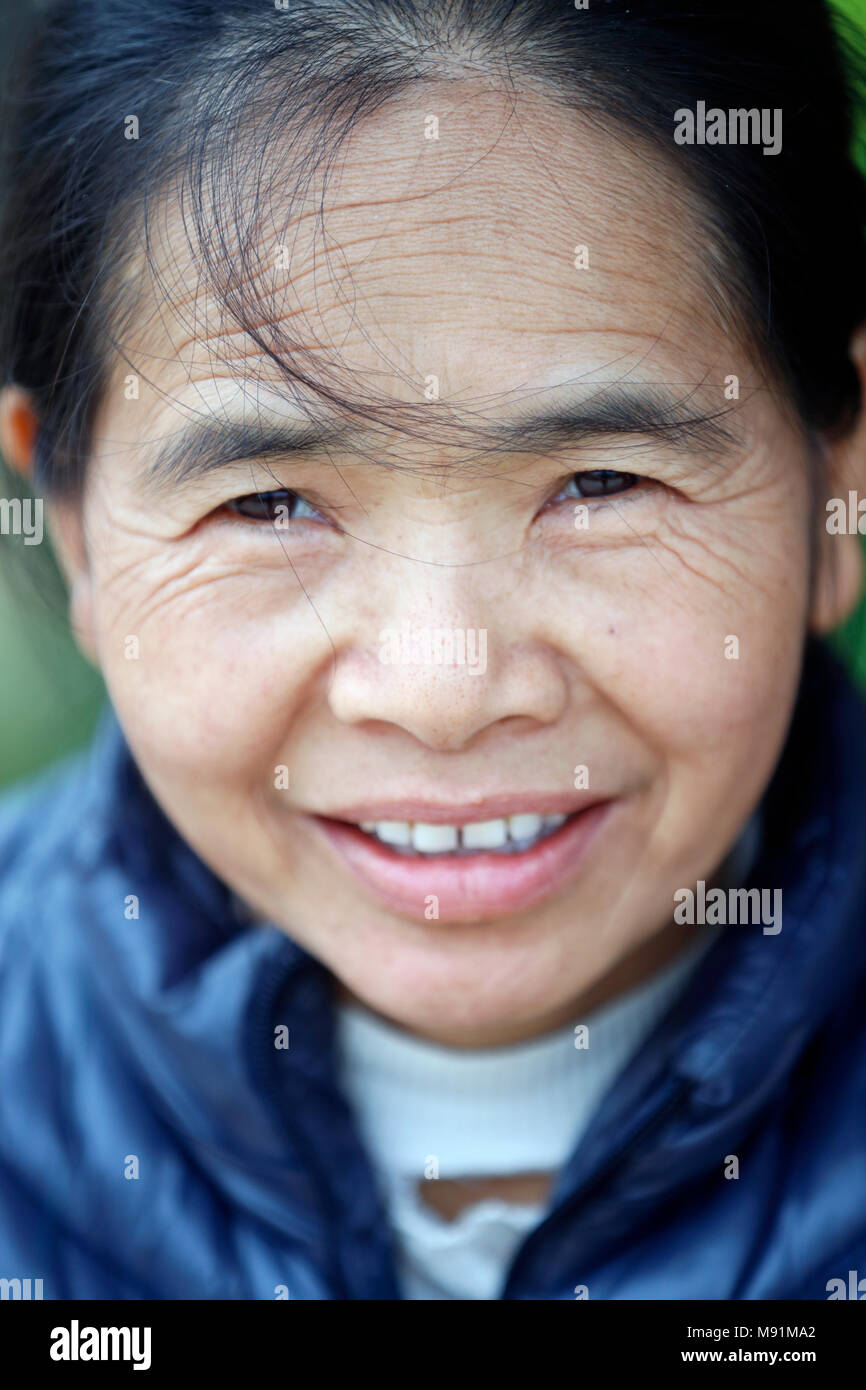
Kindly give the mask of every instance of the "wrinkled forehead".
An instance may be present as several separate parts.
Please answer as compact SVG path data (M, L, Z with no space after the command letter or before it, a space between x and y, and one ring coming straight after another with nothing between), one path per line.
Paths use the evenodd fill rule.
M209 172L200 201L173 189L153 223L141 307L123 345L146 379L166 393L222 374L287 386L309 378L342 395L410 402L439 397L472 404L574 379L617 379L629 374L699 389L704 378L744 370L744 352L717 281L722 259L698 201L666 154L536 90L506 93L470 80L418 84L359 121L334 150L324 136L289 131L257 151L254 128L246 130L244 149Z

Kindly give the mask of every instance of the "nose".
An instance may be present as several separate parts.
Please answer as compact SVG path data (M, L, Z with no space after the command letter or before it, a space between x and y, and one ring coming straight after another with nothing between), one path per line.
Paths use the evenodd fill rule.
M456 752L465 749L484 734L508 722L511 734L555 723L564 711L568 694L565 673L558 653L530 634L508 631L508 623L500 619L483 628L469 627L439 615L437 619L405 612L375 633L375 641L355 642L339 649L328 697L332 714L346 725L388 726L404 731L433 751Z

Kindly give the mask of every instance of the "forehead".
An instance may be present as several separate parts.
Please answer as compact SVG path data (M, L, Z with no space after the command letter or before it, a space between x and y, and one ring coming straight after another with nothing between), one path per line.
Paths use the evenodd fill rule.
M194 389L197 381L240 376L284 387L293 366L364 395L371 390L399 402L423 400L432 378L438 395L468 403L508 400L565 381L634 378L696 388L707 375L743 371L744 359L710 268L720 266L720 253L692 195L670 158L534 89L508 95L469 79L418 85L359 122L334 154L304 179L296 168L310 169L310 140L292 135L270 144L265 161L240 157L223 168L238 171L216 179L199 221L169 193L151 237L150 261L139 309L123 345L159 402Z

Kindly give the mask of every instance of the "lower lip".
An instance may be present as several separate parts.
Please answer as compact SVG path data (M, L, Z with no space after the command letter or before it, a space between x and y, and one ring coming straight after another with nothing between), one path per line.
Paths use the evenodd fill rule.
M551 896L574 875L615 802L599 802L570 818L557 830L523 853L503 855L483 851L471 856L443 855L418 859L400 855L348 823L317 816L311 818L354 877L390 909L421 922L432 920L448 923L472 922L524 911ZM432 910L431 897L437 899L435 916Z

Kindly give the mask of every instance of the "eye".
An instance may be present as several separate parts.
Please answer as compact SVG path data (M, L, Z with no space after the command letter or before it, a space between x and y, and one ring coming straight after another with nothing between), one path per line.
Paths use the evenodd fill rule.
M635 487L641 480L640 476L614 470L600 469L574 473L556 500L566 496L587 498L606 497L625 492ZM567 491L573 487L575 492Z
M324 517L295 492L287 489L276 489L270 491L243 495L224 504L226 509L253 521L284 525L289 521L310 519L325 521Z

